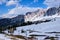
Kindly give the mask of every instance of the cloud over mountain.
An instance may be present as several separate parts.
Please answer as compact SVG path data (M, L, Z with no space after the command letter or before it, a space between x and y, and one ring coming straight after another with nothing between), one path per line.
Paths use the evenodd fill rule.
M25 14L27 12L31 12L36 10L40 8L36 8L26 7L19 6L17 7L16 7L12 9L7 13L2 15L2 17L10 17L8 18L14 17L20 14Z
M44 3L45 4L49 7L53 7L60 6L60 0L45 0Z

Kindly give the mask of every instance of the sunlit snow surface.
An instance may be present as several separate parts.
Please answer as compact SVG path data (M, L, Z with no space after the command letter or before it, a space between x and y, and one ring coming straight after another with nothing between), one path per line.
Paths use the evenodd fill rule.
M29 29L39 31L43 32L48 31L58 31L59 33L60 29L60 18L59 17L54 19L56 19L56 21L47 22L45 23L38 24L34 24L27 26L19 27L15 28L17 29L16 32L22 29L26 30Z
M17 27L13 34L13 35L17 35L29 36L30 34L34 34L45 35L54 36L56 35L44 33L45 32L54 32L52 31L60 32L60 17L56 17L56 19L55 17L56 21L52 21L44 23L34 24L26 26L21 27ZM22 29L26 31L28 30L32 30L41 32L42 33L33 32L31 33L27 32L25 33L21 33L21 31ZM1 38L3 37L3 39L6 38L4 39L11 40L6 37L5 38L3 34L0 34L1 35L0 39ZM38 37L39 40L41 39L42 40L44 38L46 37L44 37L40 38L42 37ZM7 30L4 32L8 33ZM27 34L28 35L26 35L26 34Z
M39 34L45 34L45 35L48 35L48 34L45 34L44 32L53 32L53 31L60 32L60 18L58 17L58 18L56 18L56 21L46 22L46 23L41 23L41 24L33 24L34 25L24 26L24 27L17 27L17 30L14 32L15 35L18 35L19 34L20 35L21 33L19 32L19 30L24 29L24 30L28 30L28 29L35 30L35 31L39 31L43 33L39 33ZM49 34L49 36L55 36L53 34ZM33 34L33 33L27 33L28 35ZM40 40L41 37L38 37L39 40ZM34 33L34 34L38 34L38 33ZM24 33L24 36L26 33ZM43 38L45 38L43 37ZM19 33L20 33L20 34ZM42 39L41 40L42 40Z
M0 34L0 40L12 40L9 38L5 35L4 34Z

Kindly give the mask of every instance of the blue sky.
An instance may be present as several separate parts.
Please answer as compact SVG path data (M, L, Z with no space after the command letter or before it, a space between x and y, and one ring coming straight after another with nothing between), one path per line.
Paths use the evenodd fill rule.
M22 9L22 11L20 11L22 13L22 12L25 12L25 8L27 9L26 11L28 11L28 10L34 10L34 7L36 10L37 8L47 8L48 6L51 7L53 5L55 6L56 2L59 4L60 4L60 1L58 0L55 2L55 0L0 0L0 18L2 16L3 17L7 16L8 17L10 15L10 12L11 14L16 15L18 14L18 11L15 12L15 10L19 10L17 8L19 8L21 10ZM17 5L19 6L17 7ZM16 7L17 7L17 8ZM12 13L11 12L12 12Z
M47 5L43 4L44 0L39 0L36 2L35 2L32 0L23 0L19 3L21 3L21 5L25 5L29 7L39 7L46 8L46 6Z

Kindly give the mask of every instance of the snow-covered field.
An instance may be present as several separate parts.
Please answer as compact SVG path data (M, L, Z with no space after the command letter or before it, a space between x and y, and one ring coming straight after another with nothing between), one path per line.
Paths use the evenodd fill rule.
M29 35L33 34L40 35L41 35L54 36L56 35L54 34L49 34L44 32L60 32L60 17L56 17L56 19L55 17L56 21L51 20L53 21L43 23L35 24L30 25L21 27L17 27L13 34L14 35L21 35L29 37ZM5 36L5 34L0 34L0 40L11 40L10 37ZM37 40L42 40L47 36L43 37L39 37L41 36L37 37L39 39ZM22 28L25 32L23 33L21 33ZM29 33L29 30L32 31L34 32ZM9 30L4 31L7 33L9 33L7 31ZM59 33L58 35L60 35Z

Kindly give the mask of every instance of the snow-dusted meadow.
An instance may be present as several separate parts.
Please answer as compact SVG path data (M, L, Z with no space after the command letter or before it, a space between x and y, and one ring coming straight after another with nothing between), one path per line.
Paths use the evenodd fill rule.
M27 37L31 37L29 35L33 34L40 35L46 35L52 37L50 36L56 37L54 36L57 34L52 33L54 34L44 33L47 32L60 32L60 17L56 17L54 18L55 20L56 21L52 20L49 22L42 23L29 25L28 26L18 27L16 29L14 32L14 33L11 34L16 35L22 35ZM0 34L0 39L3 40L11 40L10 37L10 36L4 34ZM45 40L43 39L47 36L42 37L44 36L40 37L42 36L37 36L35 37L39 39L37 40ZM23 33L21 33L22 28L25 32ZM4 32L9 34L7 29L6 31ZM33 31L32 30L34 31L30 33L29 31ZM58 34L56 35L60 35L60 34Z

